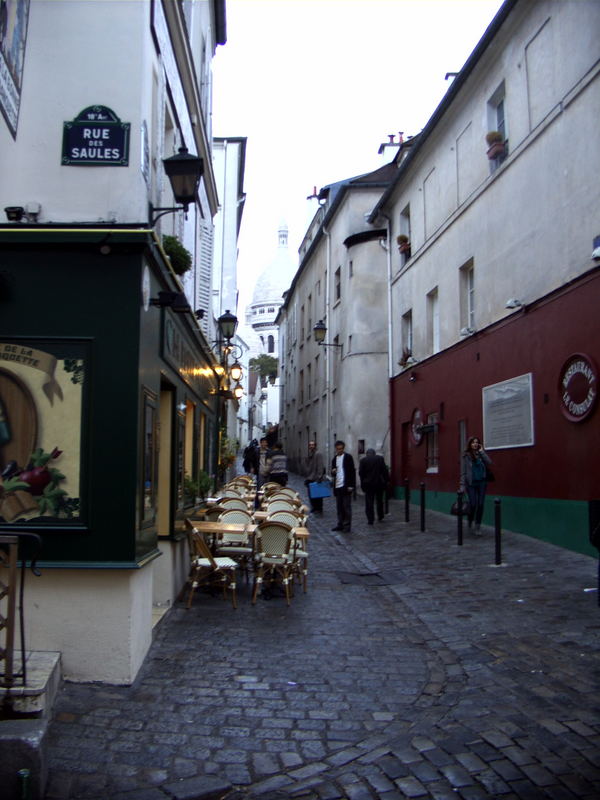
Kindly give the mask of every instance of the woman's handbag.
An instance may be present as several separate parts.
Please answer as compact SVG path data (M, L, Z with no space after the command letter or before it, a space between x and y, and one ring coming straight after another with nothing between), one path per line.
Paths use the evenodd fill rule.
M468 516L470 509L467 495L463 493L463 497L461 507L461 515L466 515ZM451 514L455 516L459 516L459 504L458 499L454 501L451 507Z

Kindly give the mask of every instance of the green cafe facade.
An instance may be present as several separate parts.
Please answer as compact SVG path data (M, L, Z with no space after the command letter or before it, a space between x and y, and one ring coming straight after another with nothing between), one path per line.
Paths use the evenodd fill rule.
M114 226L83 227L2 225L0 235L0 532L32 531L41 535L40 576L27 575L24 600L26 649L61 652L63 675L74 680L131 683L151 643L153 619L175 601L187 575L187 548L181 522L196 500L186 492L186 478L216 471L220 407L216 361L193 313L175 313L171 307L158 305L159 293L182 291L152 229Z

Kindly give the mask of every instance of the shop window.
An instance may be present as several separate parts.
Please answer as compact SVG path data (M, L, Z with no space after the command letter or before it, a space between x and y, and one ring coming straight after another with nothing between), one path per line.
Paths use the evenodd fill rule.
M156 517L157 497L157 438L158 432L156 402L156 395L144 388L143 393L143 456L142 473L143 477L142 496L142 523L153 523Z

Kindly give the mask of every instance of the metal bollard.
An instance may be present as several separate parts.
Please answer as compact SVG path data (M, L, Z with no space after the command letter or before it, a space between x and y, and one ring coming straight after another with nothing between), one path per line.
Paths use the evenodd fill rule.
M501 502L499 498L494 499L495 539L495 564L499 566L502 562L501 541Z
M408 477L404 479L405 501L405 522L409 523L410 515L410 511L409 507L410 503L410 490Z
M421 481L420 486L420 528L421 532L425 532L425 483Z
M462 547L463 543L463 492L458 490L457 495L457 503L458 507L457 524L457 545Z

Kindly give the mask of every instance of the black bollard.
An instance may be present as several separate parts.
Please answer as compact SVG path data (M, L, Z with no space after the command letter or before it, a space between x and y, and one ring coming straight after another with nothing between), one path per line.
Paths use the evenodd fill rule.
M458 509L457 522L457 545L462 547L463 543L463 492L458 490L457 495L457 505Z
M502 563L501 540L501 502L499 498L494 499L495 538L495 565L499 565Z
M409 523L410 515L410 511L409 507L410 503L410 492L409 481L406 477L404 481L405 497L405 522Z
M420 486L420 528L421 532L425 532L425 483L421 481Z

